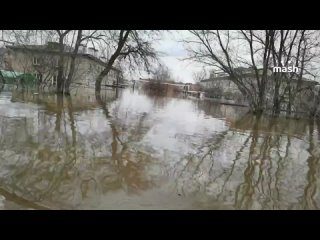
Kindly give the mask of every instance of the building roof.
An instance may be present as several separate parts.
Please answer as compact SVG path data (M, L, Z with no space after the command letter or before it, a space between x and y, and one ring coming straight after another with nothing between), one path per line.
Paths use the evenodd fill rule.
M44 52L52 54L58 54L60 50L49 48L48 49L48 45L11 45L9 46L5 46L9 49L18 50L23 50L39 52ZM77 56L78 56L86 58L94 61L102 65L106 65L107 62L103 61L100 59L90 54L84 53L79 53L78 51ZM73 50L74 49L69 46L64 45L64 54L69 55L71 55ZM119 72L120 72L120 70L114 67L112 67L112 70Z

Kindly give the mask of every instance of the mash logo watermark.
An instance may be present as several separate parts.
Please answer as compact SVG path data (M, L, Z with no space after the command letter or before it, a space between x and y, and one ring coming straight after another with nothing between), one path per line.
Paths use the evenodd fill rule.
M298 73L299 71L298 67L294 66L293 65L291 60L289 61L288 62L288 66L285 66L284 62L282 60L281 62L281 66L279 66L273 67L273 72L293 72Z

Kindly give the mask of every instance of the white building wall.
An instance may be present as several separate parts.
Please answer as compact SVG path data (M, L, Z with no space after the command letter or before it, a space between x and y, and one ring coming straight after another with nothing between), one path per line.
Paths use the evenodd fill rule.
M53 54L44 52L40 52L22 51L19 49L10 49L6 57L8 60L7 69L19 72L27 72L37 74L41 73L43 78L51 83L53 83L57 77L58 73L57 67L58 59L57 54ZM72 81L73 85L95 86L95 81L98 76L104 69L103 63L96 61L85 56L77 56L75 64L75 72ZM115 80L116 83L117 77L117 71L111 70L108 75L102 80L102 85L112 85ZM70 56L65 56L64 58L66 73L66 78L70 66L71 58ZM39 66L34 64L34 58L38 58L40 62Z

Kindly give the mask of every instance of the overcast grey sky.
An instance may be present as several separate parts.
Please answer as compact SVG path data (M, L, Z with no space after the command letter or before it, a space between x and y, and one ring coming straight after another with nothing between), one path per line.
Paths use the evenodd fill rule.
M181 41L181 39L187 39L193 36L186 30L177 30L173 31L168 31L163 34L163 39L158 42L154 45L157 50L162 52L166 55L160 58L165 65L170 69L174 79L177 81L186 82L194 82L193 77L194 72L202 70L204 66L199 63L189 60L182 61L183 59L188 57L188 53L184 45ZM245 58L250 59L249 55L245 51L247 50L241 45L237 45L236 49L244 59ZM307 76L312 79L320 82L318 68L318 62L316 62L315 69L310 71L318 75L318 76L315 80L312 76ZM206 66L205 67L207 71L211 69L210 67Z
M171 31L163 33L163 39L156 43L155 46L156 50L163 52L165 56L160 57L161 61L169 68L175 80L183 82L193 82L193 78L192 76L193 72L201 70L202 66L192 61L183 61L183 59L187 57L187 52L184 47L182 42L178 42L183 38L189 35L186 30L180 30L178 31Z

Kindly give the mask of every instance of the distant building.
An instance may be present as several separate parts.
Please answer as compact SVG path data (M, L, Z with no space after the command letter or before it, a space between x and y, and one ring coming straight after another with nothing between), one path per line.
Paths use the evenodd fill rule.
M201 91L202 87L200 84L196 83L197 84L191 83L186 83L183 88L183 91Z
M4 65L2 69L10 71L14 71L26 73L33 73L37 78L39 82L55 85L57 80L58 70L58 59L60 55L59 50L59 44L54 42L49 42L45 45L17 45L7 46L4 56ZM96 77L100 74L106 63L104 58L98 58L98 53L96 49L87 49L82 46L76 56L75 65L75 71L72 80L72 84L91 86L94 86ZM111 85L119 80L120 70L112 68L111 72L102 80L102 85ZM70 66L72 51L74 50L70 47L65 45L63 53L64 59L64 68L68 71L65 71L67 75Z
M208 97L217 97L219 98L228 94L238 95L242 95L238 87L231 79L229 75L223 72L212 72L209 79L203 80L199 82L204 91L207 93ZM237 68L235 70L241 73L243 77L246 81L248 89L256 88L257 81L256 80L256 75L255 71L251 68ZM320 83L304 78L302 79L301 88L314 86ZM272 71L268 69L267 76L268 80L267 84L266 89L272 89L273 84ZM294 76L290 81L291 87L296 87L298 80L298 78ZM258 69L258 73L261 77L262 73L262 69ZM270 98L268 91L266 98ZM281 85L286 87L286 84Z
M237 85L228 77L230 76L216 76L216 77L200 81L200 83L201 87L205 90L208 90L216 88L220 88L224 90L225 92L228 91L235 92L239 91Z

